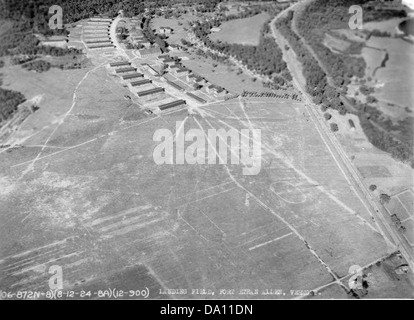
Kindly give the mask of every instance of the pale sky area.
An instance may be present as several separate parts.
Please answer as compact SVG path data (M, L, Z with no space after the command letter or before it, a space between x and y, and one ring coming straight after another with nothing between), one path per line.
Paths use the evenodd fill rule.
M402 0L402 3L411 9L414 10L414 0Z

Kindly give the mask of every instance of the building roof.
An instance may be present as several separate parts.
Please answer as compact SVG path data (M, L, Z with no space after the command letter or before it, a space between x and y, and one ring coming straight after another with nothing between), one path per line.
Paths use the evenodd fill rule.
M198 101L198 102L205 103L207 102L203 99L189 92L185 93L192 98Z
M182 87L175 83L171 81L167 80L167 83L173 87L181 91L185 90L182 88Z
M114 62L110 63L110 67L114 67L121 66L130 65L130 62L126 61L120 61L118 62Z
M133 86L140 86L145 84L152 83L152 80L148 79L144 79L142 80L134 81L130 83L132 87Z
M148 48L140 49L138 50L141 56L142 55L148 55L157 54L161 53L161 52L160 48L156 47L152 47L154 48Z
M164 92L164 89L159 87L158 88L150 89L151 90L142 91L137 93L140 97L148 95L157 93Z
M134 67L127 67L125 68L120 68L115 70L116 73L121 73L125 72L136 71L136 68Z
M165 104L159 106L157 107L161 110L164 110L170 108L181 105L186 104L186 101L184 100L178 100Z

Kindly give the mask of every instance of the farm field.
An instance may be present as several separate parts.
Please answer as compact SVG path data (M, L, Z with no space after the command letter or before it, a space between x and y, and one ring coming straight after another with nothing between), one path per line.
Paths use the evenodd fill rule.
M340 39L337 38L327 33L325 35L324 42L323 42L325 46L329 48L331 51L336 52L342 52L346 50L350 45L351 44L347 41Z
M315 128L306 116L300 103L274 99L248 99L243 110L238 100L208 105L196 111L191 118L186 111L171 111L155 116L147 116L137 108L131 120L131 105L123 99L124 89L108 75L102 66L91 70L76 91L76 103L66 117L62 117L69 109L72 95L68 92L65 104L50 103L60 122L44 129L34 128L34 118L29 118L25 125L36 133L23 142L26 147L0 154L1 233L0 287L9 290L44 290L47 283L41 270L49 267L51 261L62 266L64 271L64 288L90 289L101 285L128 288L133 284L149 287L151 298L172 298L160 293L161 288L188 288L185 298L264 298L259 295L239 295L238 289L282 289L287 296L273 296L265 298L291 298L289 290L318 288L348 274L349 267L354 264L365 265L388 254L387 245L375 229L368 213L336 166ZM153 159L153 133L163 127L176 132L176 121L184 121L184 129L258 128L262 130L262 159L260 173L256 176L243 176L241 165L156 165ZM233 295L219 295L219 289L236 288ZM202 295L190 289L210 289L215 295ZM345 291L340 289L337 296L342 297ZM62 80L60 85L69 86L68 82ZM12 84L10 73L6 78ZM46 140L49 146L43 149Z
M366 70L366 77L375 77L377 71L381 68L381 64L384 60L386 55L386 51L384 50L379 49L371 47L363 47L362 51L362 55L367 65Z
M379 100L393 103L403 108L407 107L411 110L413 110L413 106L411 102L413 101L412 83L414 75L414 71L411 67L414 63L414 46L400 39L371 37L371 38L367 43L367 45L377 48L386 49L389 55L389 59L386 64L386 67L378 69L376 73L376 78L379 83L384 85L378 90L376 90L375 97Z
M369 31L373 30L377 30L389 32L392 35L396 35L398 26L403 20L404 22L405 18L399 19L401 18L394 18L384 21L372 21L365 23L364 24L364 29Z
M220 31L209 35L210 39L214 41L218 41L248 45L258 45L260 36L260 31L263 25L270 17L267 13L263 13L247 18L228 21L220 25Z
M260 80L255 81L249 76L244 73L238 75L238 68L234 66L230 66L215 61L210 58L201 57L195 54L182 54L181 57L184 56L189 58L182 61L182 64L195 73L202 75L210 82L216 84L225 88L232 93L241 93L245 90L261 92L271 92L272 90L264 87ZM213 68L213 64L217 64L217 66Z

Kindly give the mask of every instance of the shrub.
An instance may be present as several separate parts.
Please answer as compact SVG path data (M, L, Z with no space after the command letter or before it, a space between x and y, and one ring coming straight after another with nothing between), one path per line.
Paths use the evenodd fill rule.
M380 198L380 202L381 204L390 203L388 202L392 199L391 198L388 194L381 194L379 200Z

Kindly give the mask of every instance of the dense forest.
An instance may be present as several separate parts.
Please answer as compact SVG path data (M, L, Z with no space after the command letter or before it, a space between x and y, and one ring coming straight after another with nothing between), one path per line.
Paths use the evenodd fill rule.
M339 97L340 93L334 88L327 83L327 76L317 61L302 43L298 35L292 31L291 27L293 16L293 12L289 11L286 17L277 20L276 27L289 42L292 48L295 52L299 60L302 64L303 70L303 74L306 80L306 90L312 97L313 101L317 104L321 104L326 107L332 108L338 110L342 114L346 114L346 109Z
M25 101L25 97L19 92L8 90L1 88L0 89L0 123L4 120L9 118L17 109L18 105Z

